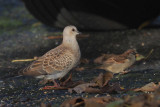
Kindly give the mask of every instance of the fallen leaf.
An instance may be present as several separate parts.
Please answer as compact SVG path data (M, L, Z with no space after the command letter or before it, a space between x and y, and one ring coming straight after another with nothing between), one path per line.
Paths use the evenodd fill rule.
M153 53L154 49L151 49L147 56L145 56L138 54L136 56L136 61L139 61L143 59L148 59L151 55Z
M60 107L82 107L80 106L87 107L106 107L106 105L110 102L118 100L119 99L114 97L108 96L110 97L106 96L105 97L101 97L93 98L95 97L91 98L82 98L80 97L67 100L62 103Z
M118 100L118 98L109 96L110 97L104 96L106 97L102 97L92 98L84 99L85 103L85 107L106 107L107 104L114 101Z
M75 92L78 93L84 93L82 92L91 93L112 93L122 91L126 90L125 89L121 89L120 84L118 83L114 83L110 84L109 81L109 80L113 78L113 74L110 72L106 72L105 74L101 73L100 72L99 76L94 79L90 82L87 83L83 81L72 81L72 75L69 76L68 79L62 80L62 82L60 82L60 86L58 87L47 86L41 89L44 90L49 89L60 90L69 89L67 90L71 93Z
M79 61L84 64L88 64L89 62L89 60L85 58L83 58Z
M140 88L137 88L133 90L135 91L139 91L148 92L152 92L157 90L160 86L160 82L157 84L153 83L155 82L150 82L152 83L149 83Z
M158 107L158 105L159 105L157 101L159 100L154 98L158 97L156 96L158 95L150 94L144 94L136 96L132 97L128 97L130 98L127 100L124 99L124 103L120 105L123 106L138 107Z
M121 89L120 85L118 84L120 83L116 83L110 84L108 83L109 81L113 76L113 74L111 73L105 73L107 74L100 73L98 77L97 77L89 83L86 83L78 85L75 87L68 90L70 93L76 92L77 93L81 93L85 92L90 93L111 93L120 91L124 91L124 89Z
M73 107L84 106L84 99L80 97L78 97L76 98L70 99L63 102L60 106L61 107Z
M157 91L152 94L149 94L147 93L139 95L131 96L128 95L122 98L119 98L110 96L98 97L84 98L80 97L67 100L62 103L60 107L159 107L160 103L160 99L159 101L160 95L160 87Z
M136 61L139 61L145 58L143 55L137 54L136 55Z
M143 104L144 106L144 102L137 102L133 104L129 107L144 107Z
M99 87L105 87L103 86L107 85L108 81L112 79L113 77L113 73L112 73L108 71L107 70L105 74L101 73L100 73L98 77L93 80L94 82L98 84Z
M112 103L107 104L107 107L119 107L119 105L120 105L125 101L121 100L117 100L119 101L110 102Z
M81 93L86 91L88 87L93 87L98 85L95 83L83 83L85 84L81 84L73 88L68 90L71 94L74 90L76 93Z

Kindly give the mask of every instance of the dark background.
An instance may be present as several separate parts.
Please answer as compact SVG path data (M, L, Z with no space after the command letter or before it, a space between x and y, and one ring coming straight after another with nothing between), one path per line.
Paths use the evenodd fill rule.
M23 0L27 9L38 19L45 24L53 27L54 26L59 28L63 28L68 25L72 24L76 26L80 29L87 30L103 30L118 29L137 28L143 23L147 21L151 22L148 25L156 27L158 26L159 22L153 24L152 22L156 19L160 12L160 7L158 2L149 0L150 1L142 0L112 0L61 0Z

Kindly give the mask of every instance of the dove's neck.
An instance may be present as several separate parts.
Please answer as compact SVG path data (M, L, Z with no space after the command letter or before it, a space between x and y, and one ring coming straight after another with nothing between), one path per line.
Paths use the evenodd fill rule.
M72 37L69 37L65 36L64 35L62 44L71 48L74 50L79 50L79 46L77 40L76 41L76 36Z

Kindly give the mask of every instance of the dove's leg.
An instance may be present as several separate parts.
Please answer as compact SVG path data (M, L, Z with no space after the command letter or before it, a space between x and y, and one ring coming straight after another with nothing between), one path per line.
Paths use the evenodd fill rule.
M57 88L61 86L55 81L57 80L53 80L54 85L52 86L45 86L44 89Z
M59 88L60 86L54 79L53 81L54 85L52 86L46 86L42 88L44 90L56 88Z
M61 83L62 86L66 85L67 81L68 83L72 78L72 72L67 79Z
M60 84L56 82L56 78L57 79L61 76L58 74L55 75L46 75L44 78L43 83L45 83L45 84L50 81L51 82L55 83L54 84L53 86L46 86L42 89L49 89L62 87L59 85Z
M40 76L35 77L37 78L41 78L42 79L43 77L43 80L40 81L39 84L43 84L43 85L49 82L53 82L54 83L54 87L58 87L60 85L54 80L57 79L54 75L42 75Z

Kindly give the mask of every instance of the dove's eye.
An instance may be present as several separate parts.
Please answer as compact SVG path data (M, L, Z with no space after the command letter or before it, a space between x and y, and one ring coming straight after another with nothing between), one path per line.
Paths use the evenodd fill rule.
M75 30L76 29L72 29L73 33Z

